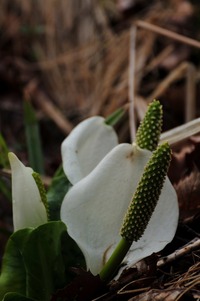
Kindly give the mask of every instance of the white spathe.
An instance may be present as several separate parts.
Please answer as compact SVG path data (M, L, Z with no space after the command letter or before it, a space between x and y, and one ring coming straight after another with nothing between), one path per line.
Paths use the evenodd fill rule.
M31 227L36 227L47 222L47 215L45 207L41 200L40 194L38 188L32 175L33 171L30 167L26 167L17 157L15 154L10 152L8 155L11 167L12 177L12 199L13 215L13 219L14 231L24 228Z
M103 158L108 152L118 144L118 139L116 134L113 128L105 123L105 119L99 116L95 116L87 119L78 124L72 131L69 135L63 142L61 146L61 150L63 161L63 169L69 180L73 185L89 174L94 168Z
M85 256L87 267L94 275L98 274L116 246L121 238L119 234L123 219L136 188L144 170L144 168L152 153L146 150L140 149L136 144L120 144L111 150L88 176L84 178L71 188L65 197L61 209L61 219L66 223L69 235L76 241ZM127 256L126 260L131 264L135 263L145 257L164 248L172 239L175 233L178 220L178 207L176 194L174 189L168 179L165 183L156 208L146 229L144 234L138 242L133 242L131 249ZM86 156L83 160L90 160Z

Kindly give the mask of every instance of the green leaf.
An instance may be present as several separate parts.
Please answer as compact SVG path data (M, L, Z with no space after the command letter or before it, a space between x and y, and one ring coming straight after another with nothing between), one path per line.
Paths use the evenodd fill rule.
M65 174L61 165L56 172L52 180L52 182L47 193L47 197L49 208L50 221L51 220L59 220L60 218L60 208L65 195L68 191L71 186L72 186Z
M122 118L125 112L125 109L124 108L120 108L115 111L105 119L105 123L108 125L113 126Z
M78 265L76 261L83 260L83 256L80 252L77 246L67 233L65 224L60 221L55 222L50 222L40 226L31 232L23 251L23 256L26 268L26 272L27 276L26 280L27 285L26 289L27 295L25 296L41 301L49 301L52 294L58 289L63 287L71 280L72 276L69 271L69 267Z
M26 287L27 296L34 299L44 301L49 301L52 294L57 288L61 287L65 284L66 280L65 273L65 265L62 257L61 248L61 237L66 231L66 226L61 222L51 222L40 226L33 231L30 235L23 252L23 256L26 268L27 280L27 289Z
M44 174L44 162L43 158L41 142L39 130L38 122L36 118L34 110L30 102L28 101L24 101L24 118L26 137L28 150L30 165L35 171L41 174Z
M9 151L6 143L1 133L0 134L0 166L4 168L8 168L9 166L8 155L8 151Z
M2 271L0 278L0 300L11 300L12 295L14 300L20 300L19 295L23 295L21 300L26 300L49 301L53 293L55 293L59 288L63 288L73 278L68 268L72 266L77 266L79 262L83 263L83 256L76 244L69 236L67 233L65 224L60 221L43 224L35 229L25 229L15 232L10 238L8 242L3 260Z
M0 279L0 301L7 292L17 292L21 294L26 294L26 275L23 257L22 253L28 237L32 230L33 229L24 229L18 231L11 235L8 241L2 263L2 267Z

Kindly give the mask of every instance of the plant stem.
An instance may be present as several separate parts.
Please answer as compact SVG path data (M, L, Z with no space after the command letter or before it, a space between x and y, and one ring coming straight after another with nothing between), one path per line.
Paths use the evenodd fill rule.
M121 238L121 239L117 246L113 252L111 256L107 262L104 266L99 275L101 280L106 282L112 279L113 274L114 274L126 255L130 248L132 244L123 238Z

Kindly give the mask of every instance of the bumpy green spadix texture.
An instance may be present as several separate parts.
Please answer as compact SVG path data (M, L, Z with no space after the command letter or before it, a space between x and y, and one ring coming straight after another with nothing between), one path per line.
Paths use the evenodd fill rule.
M129 242L137 241L140 239L144 232L155 208L159 198L160 193L164 183L168 169L171 157L171 151L168 143L164 143L157 148L154 152L152 156L145 169L132 200L129 207L122 226L120 235Z
M39 174L35 172L33 172L32 175L38 188L40 194L41 200L42 202L45 207L47 214L48 219L49 217L49 208L47 200L46 191L43 183Z
M159 138L161 133L162 123L162 119L163 115L162 106L159 101L155 100L149 105L149 106L144 118L141 123L137 131L136 138L136 143L139 147L143 149L147 149L151 151L155 150L158 144Z

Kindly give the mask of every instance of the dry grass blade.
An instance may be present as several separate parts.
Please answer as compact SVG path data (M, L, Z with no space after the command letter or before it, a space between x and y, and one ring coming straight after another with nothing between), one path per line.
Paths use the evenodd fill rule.
M179 294L175 300L177 301L181 299L187 292L194 290L194 293L195 291L198 296L199 294L199 290L198 288L200 284L200 262L197 262L197 263L190 267L187 272L180 276L172 280L171 282L165 283L165 286L170 286L170 288L179 289L180 287L182 288L182 292ZM192 295L194 295L193 292Z
M131 29L130 36L130 54L129 73L129 99L130 103L129 110L129 118L130 130L131 140L133 141L135 140L136 130L136 124L134 111L135 105L135 62L136 42L136 28L134 25Z
M154 32L158 34L162 35L171 39L173 39L180 42L197 48L200 48L200 42L198 41L187 37L171 31L155 25L149 23L144 21L138 20L136 23L137 26Z
M181 141L182 141L187 138L200 132L200 118L195 119L183 125L177 127L171 130L167 131L162 134L161 133L160 142L161 143L164 141L168 141L170 145L174 145Z

